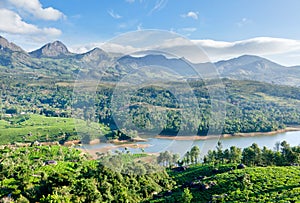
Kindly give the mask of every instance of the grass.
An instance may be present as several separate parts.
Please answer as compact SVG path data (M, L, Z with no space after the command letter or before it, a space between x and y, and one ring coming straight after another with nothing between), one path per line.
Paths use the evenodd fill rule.
M41 115L29 114L31 115L25 115L15 116L11 118L7 118L6 120L0 120L0 144L6 144L16 142L31 142L36 140L39 141L58 141L67 140L80 139L87 136L91 139L98 138L102 137L110 133L109 128L101 124L93 123L87 124L86 121L77 119L69 118L52 117L48 117Z

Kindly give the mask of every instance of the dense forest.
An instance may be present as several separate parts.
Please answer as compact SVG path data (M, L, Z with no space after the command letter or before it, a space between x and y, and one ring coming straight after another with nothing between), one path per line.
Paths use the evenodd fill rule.
M169 152L163 152L158 156L156 161L142 160L149 155L145 154L116 153L100 154L97 160L92 159L89 155L75 148L58 146L4 147L0 150L0 196L2 202L112 202L238 202L296 202L300 197L300 170L298 166L300 162L300 147L291 147L287 142L282 142L275 145L273 150L265 148L259 148L255 143L243 150L233 146L228 149L223 149L220 142L216 149L209 152L204 158L200 160L200 152L197 146L188 151L184 157L180 157ZM107 165L106 160L117 165L113 168Z
M300 124L299 102L300 88L276 85L252 81L239 81L223 79L225 97L211 98L209 92L210 86L214 85L214 81L189 81L189 86L192 90L197 100L196 112L194 106L182 109L182 104L189 101L179 101L170 89L173 84L153 85L138 89L125 106L128 111L112 110L112 101L116 83L103 83L99 84L92 82L80 85L81 89L74 91L74 81L53 81L46 78L34 78L15 75L9 78L5 75L0 79L4 81L1 86L1 110L0 119L1 125L0 132L18 132L18 136L14 133L8 133L2 143L21 141L26 137L28 141L33 141L33 137L37 140L45 141L49 140L62 142L68 140L83 138L90 140L101 137L108 139L115 138L120 138L124 139L136 136L134 129L147 133L155 133L165 135L204 135L218 133L231 134L253 132L267 132L285 128L288 126ZM44 125L45 131L31 127L41 124L47 117L56 117L58 122L64 122L69 123L67 128L51 128ZM212 119L212 104L213 103L224 107L224 116L218 120ZM181 93L183 99L187 91L180 83L176 87ZM121 130L116 124L116 119L125 117ZM91 125L96 126L94 132L87 132ZM68 118L77 118L73 126ZM37 120L32 114L41 115ZM82 131L78 133L78 129L87 129ZM23 130L16 130L22 126Z

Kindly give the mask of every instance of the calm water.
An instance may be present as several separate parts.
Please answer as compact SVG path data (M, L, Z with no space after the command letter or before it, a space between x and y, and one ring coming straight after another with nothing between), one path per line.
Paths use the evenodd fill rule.
M300 131L296 131L292 132L281 133L274 135L264 135L252 137L235 137L225 138L219 139L222 143L224 149L228 148L233 145L240 148L244 148L249 146L253 143L257 143L260 147L267 146L270 150L274 148L276 142L286 141L292 146L300 145ZM148 142L138 142L135 144L149 144L150 146L142 150L149 153L157 153L162 152L167 150L174 153L178 153L182 155L186 153L192 146L197 145L200 147L202 154L206 154L209 149L215 149L218 139L214 139L203 141L205 140L185 141L178 141L166 139L148 138ZM109 146L113 146L113 144L103 143L92 145L84 145L81 147L88 149L98 149ZM128 148L129 151L133 153L141 153L142 149L134 148ZM121 147L113 149L114 152L116 150L125 151L124 147Z

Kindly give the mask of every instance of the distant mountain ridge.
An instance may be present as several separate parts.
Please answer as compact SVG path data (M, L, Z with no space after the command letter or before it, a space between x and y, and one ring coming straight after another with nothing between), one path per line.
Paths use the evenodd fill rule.
M102 50L103 49L97 48L95 48L85 53L77 55L77 58L79 58L85 61L94 61L105 60L109 60L110 58L109 54Z
M124 75L141 66L150 66L166 67L183 76L191 76L197 73L188 67L192 63L183 58L170 58L158 53L153 54L149 53L142 56L129 56L131 55L120 56L113 53L108 53L99 48L95 48L85 53L80 54L72 53L69 51L66 45L59 41L49 43L34 51L28 53L20 47L0 36L0 72L26 72L43 73L45 77L52 76L58 77L73 76L80 71L87 75L91 75L97 77L104 75L107 80L116 81ZM199 71L206 70L210 68L216 68L221 77L242 80L253 80L271 83L296 86L300 86L300 66L288 67L275 63L267 59L258 56L248 55L244 55L239 57L228 60L224 60L214 63L192 64ZM103 65L100 67L96 65L102 63Z
M236 58L224 61L218 61L215 65L221 76L233 79L246 80L253 80L271 83L282 84L287 85L300 86L300 66L287 67L276 63L261 57L248 55L244 55Z

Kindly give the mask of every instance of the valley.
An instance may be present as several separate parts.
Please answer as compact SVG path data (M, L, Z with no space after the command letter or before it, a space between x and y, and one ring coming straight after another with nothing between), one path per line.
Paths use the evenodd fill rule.
M163 55L123 56L96 48L82 54L71 53L62 42L56 41L30 53L0 37L0 110L0 198L10 201L23 202L231 202L296 202L299 198L299 146L300 106L299 67L285 67L258 56L244 55L230 60L213 63L193 64L193 68L186 72L188 63L184 58L168 58ZM221 75L217 78L199 78L192 74L212 66ZM130 74L143 79L156 79L160 82L142 84L126 77ZM164 66L168 69L145 72L139 72L139 67ZM238 168L242 164L246 167Z

